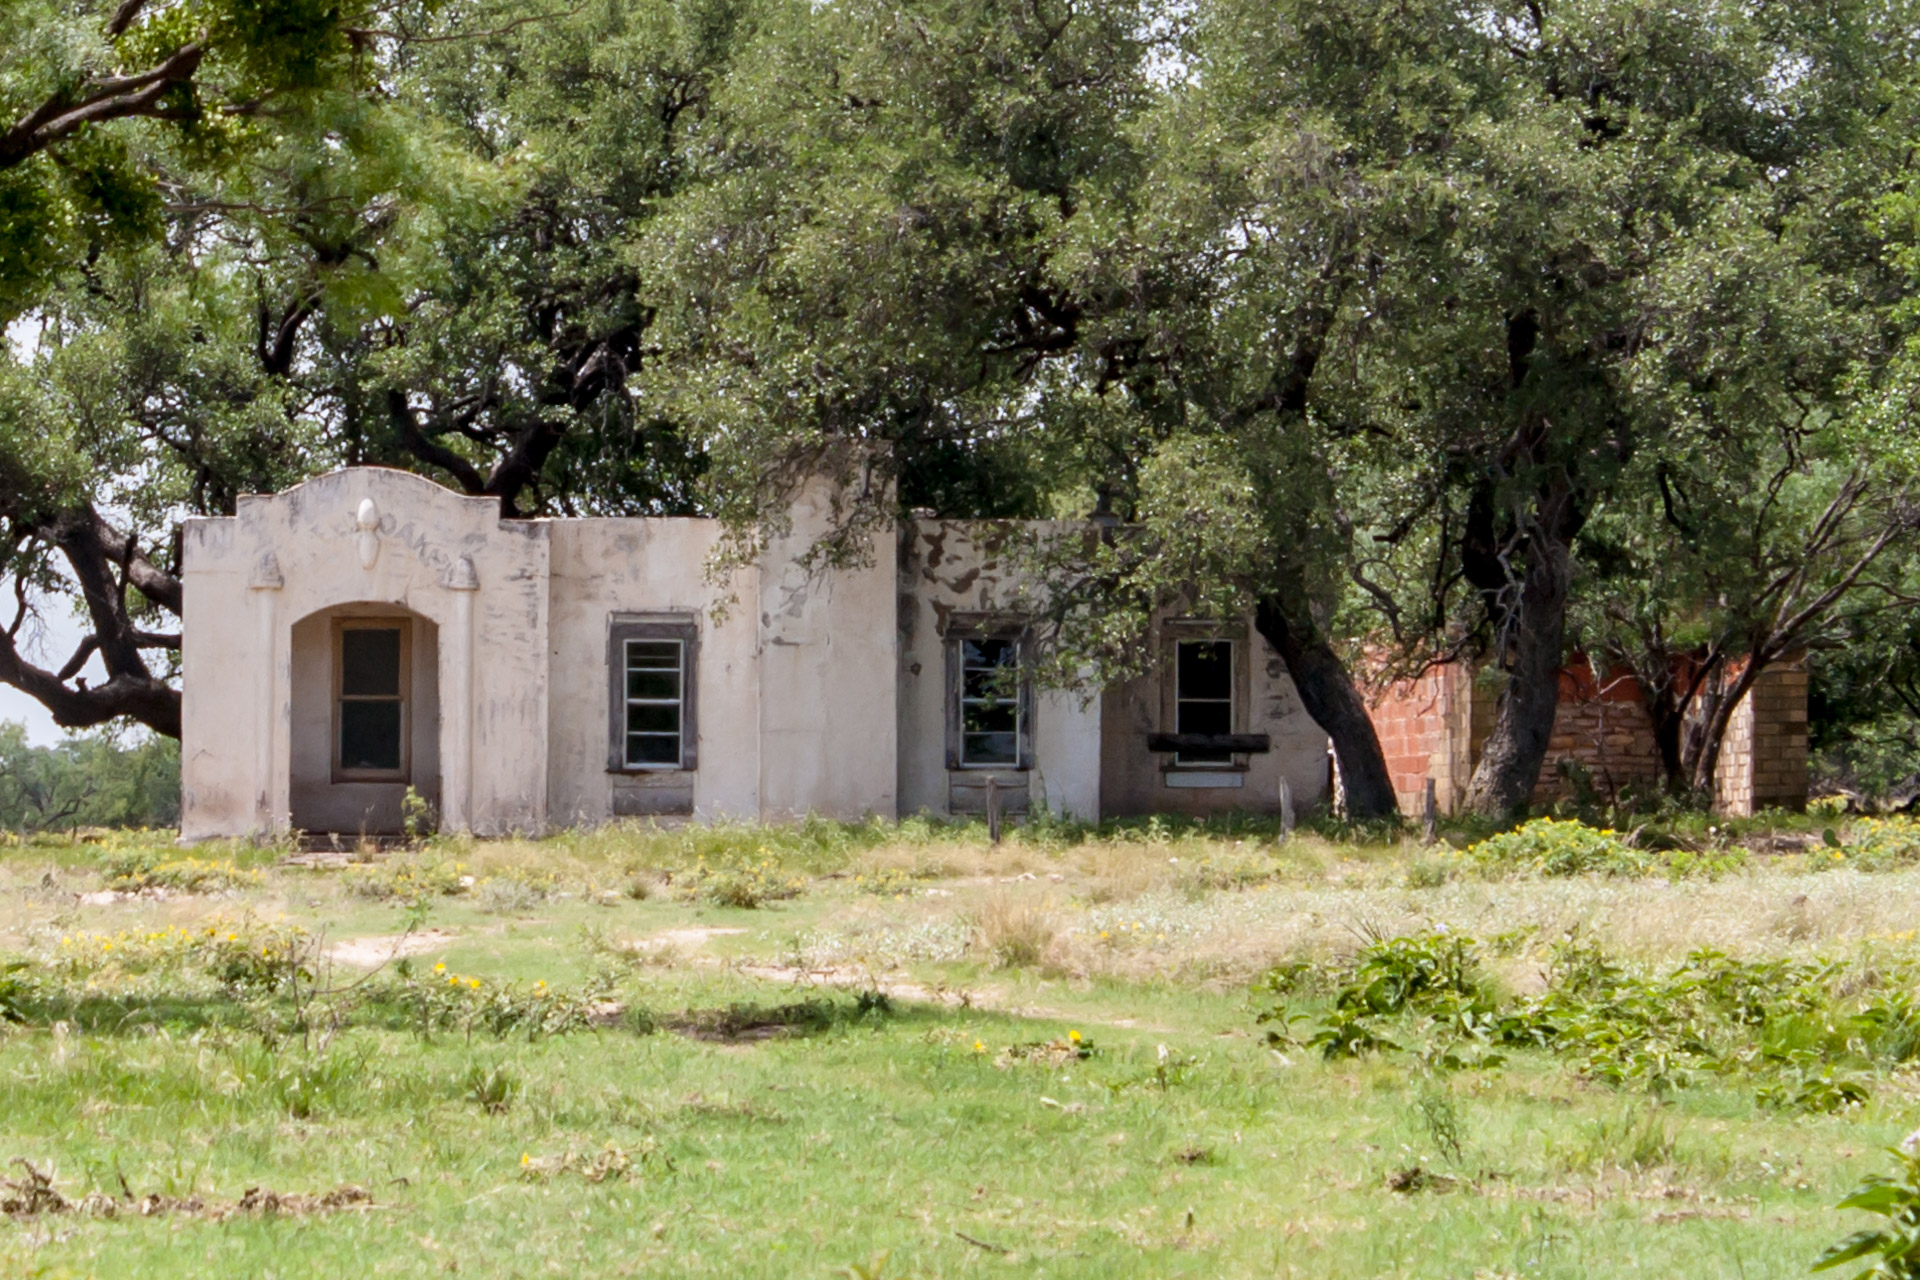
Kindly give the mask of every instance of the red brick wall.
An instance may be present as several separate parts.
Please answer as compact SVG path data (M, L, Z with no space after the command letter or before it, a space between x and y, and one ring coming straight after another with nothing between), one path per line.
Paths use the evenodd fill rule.
M1426 781L1432 777L1442 813L1458 808L1497 711L1496 687L1459 664L1443 664L1418 677L1379 686L1369 705L1402 812L1417 815L1423 806ZM1598 674L1587 660L1578 659L1561 672L1559 701L1553 733L1533 799L1540 808L1572 794L1569 774L1576 765L1598 796L1613 800L1629 787L1643 792L1659 784L1662 773L1651 721L1637 683L1625 669ZM1766 671L1730 727L1717 780L1717 807L1742 814L1768 804L1795 808L1806 802L1806 664L1796 657Z

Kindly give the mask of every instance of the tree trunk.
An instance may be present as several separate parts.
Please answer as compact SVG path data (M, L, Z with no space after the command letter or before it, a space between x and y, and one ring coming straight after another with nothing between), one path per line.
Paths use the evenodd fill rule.
M1291 621L1277 597L1269 595L1257 601L1255 628L1283 659L1310 717L1332 740L1350 817L1361 820L1399 817L1397 800L1370 714L1344 662L1310 621Z
M1647 638L1638 654L1624 653L1617 655L1631 667L1648 713L1661 766L1663 784L1669 795L1680 796L1691 791L1691 752L1697 744L1688 742L1688 720L1693 709L1721 665L1718 650L1711 650L1703 663L1687 655L1676 655L1663 643Z
M1710 712L1706 717L1695 744L1695 756L1688 764L1689 781L1696 794L1712 798L1715 792L1718 759L1732 716L1770 662L1758 654L1750 653L1739 673L1728 686L1718 689Z
M1557 708L1570 580L1569 547L1542 528L1528 542L1526 570L1517 608L1512 618L1508 680L1492 729L1469 784L1465 806L1477 813L1502 817L1522 812L1529 803L1550 743Z

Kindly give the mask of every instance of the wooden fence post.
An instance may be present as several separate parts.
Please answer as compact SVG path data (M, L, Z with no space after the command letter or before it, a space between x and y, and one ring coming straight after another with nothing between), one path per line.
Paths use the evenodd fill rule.
M991 845L998 846L1001 841L1002 815L998 779L989 773L985 785L988 832Z

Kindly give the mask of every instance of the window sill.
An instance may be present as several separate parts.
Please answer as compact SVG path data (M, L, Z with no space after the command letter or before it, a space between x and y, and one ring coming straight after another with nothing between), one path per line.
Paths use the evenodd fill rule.
M1229 768L1209 770L1193 768L1166 771L1161 778L1163 786L1174 789L1206 790L1211 789L1244 789L1246 784L1245 770L1236 771Z

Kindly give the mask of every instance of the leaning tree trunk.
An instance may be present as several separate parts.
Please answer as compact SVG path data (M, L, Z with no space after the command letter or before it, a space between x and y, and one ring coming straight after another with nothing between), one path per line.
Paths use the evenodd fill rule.
M1278 598L1269 595L1258 600L1254 626L1283 659L1310 717L1331 738L1350 817L1361 820L1399 817L1398 804L1372 719L1344 662L1310 621L1291 621Z
M1744 665L1730 684L1720 689L1697 737L1693 759L1688 764L1691 787L1697 795L1712 797L1715 792L1718 760L1733 716L1770 662L1759 653L1750 653Z
M1469 784L1465 804L1469 810L1485 815L1505 816L1523 811L1530 800L1550 743L1557 708L1570 580L1569 547L1543 530L1529 540L1526 569L1517 609L1513 615L1508 680L1492 729Z

